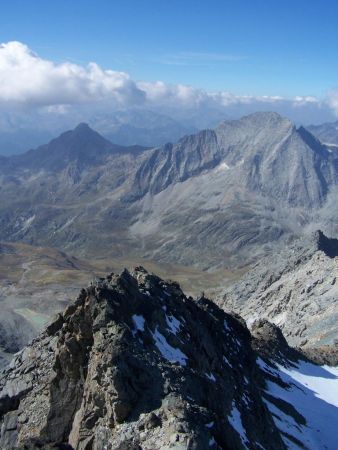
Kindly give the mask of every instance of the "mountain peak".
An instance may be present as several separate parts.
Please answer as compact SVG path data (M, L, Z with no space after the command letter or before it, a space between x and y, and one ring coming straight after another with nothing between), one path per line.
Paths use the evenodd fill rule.
M99 133L92 128L86 123L85 122L81 122L72 130L71 130L68 132L78 136L85 135L100 136L103 140L104 138Z
M256 363L256 356L251 348L249 331L238 320L205 299L198 301L186 297L177 283L165 281L139 267L131 272L125 271L120 275L112 274L82 290L76 301L60 314L30 346L15 357L0 379L0 402L2 418L0 436L0 448L23 448L27 445L54 448L68 445L72 448L150 448L158 450L162 448L243 448L244 439L268 450L284 448L281 437L263 401L259 385L264 382Z
M87 123L83 122L79 123L74 129L75 130L86 130L91 129Z
M15 158L16 162L21 166L39 168L55 171L63 170L70 163L76 163L82 167L102 162L105 157L115 151L117 147L107 140L97 132L89 127L87 123L81 123L72 130L67 131L52 140L48 143Z
M252 127L278 127L282 125L289 127L294 127L294 124L287 118L283 116L278 113L271 111L259 111L242 117L238 119L230 120L226 120L221 123L219 127L221 128L228 125L235 125L239 126Z

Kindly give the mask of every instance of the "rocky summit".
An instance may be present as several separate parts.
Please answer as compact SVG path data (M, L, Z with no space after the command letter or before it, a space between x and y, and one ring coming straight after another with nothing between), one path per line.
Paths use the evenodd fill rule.
M81 291L77 299L61 314L27 347L17 354L0 376L0 412L1 428L0 447L6 449L118 449L122 450L193 449L285 449L291 442L294 448L331 448L336 412L328 414L328 407L335 409L323 393L328 406L308 388L313 382L327 378L334 398L337 387L335 369L317 366L289 347L278 328L265 321L258 322L251 335L241 318L226 313L203 296L195 300L185 296L177 283L163 280L140 267L131 272L124 270L121 274L99 279ZM311 418L302 407L302 394L308 405L313 405ZM317 424L316 408L327 419Z

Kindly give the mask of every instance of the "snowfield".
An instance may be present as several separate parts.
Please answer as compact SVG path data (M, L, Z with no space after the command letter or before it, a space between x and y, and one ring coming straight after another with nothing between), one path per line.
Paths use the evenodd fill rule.
M266 364L262 359L258 358L257 362L261 369L275 378L276 382L268 380L265 402L273 416L276 425L282 433L284 442L289 449L295 449L306 448L312 450L336 450L338 446L337 428L338 424L338 367L320 366L300 360L297 364L286 367L279 365L275 367ZM282 387L281 382L288 386Z

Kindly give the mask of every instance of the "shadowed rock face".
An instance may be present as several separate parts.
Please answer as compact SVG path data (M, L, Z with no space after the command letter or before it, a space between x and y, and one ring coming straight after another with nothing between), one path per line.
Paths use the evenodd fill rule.
M1 448L61 448L88 449L154 449L176 448L206 449L211 448L233 449L250 448L283 449L284 445L270 413L262 401L260 387L265 383L255 362L256 357L250 346L250 334L240 321L224 312L207 299L201 298L196 302L185 296L176 283L166 282L138 267L133 273L125 271L120 275L112 275L95 283L83 290L75 302L62 314L28 347L16 356L9 367L1 374L0 385Z
M325 236L323 232L319 230L315 234L314 238L316 242L318 250L324 252L327 256L331 258L335 258L338 254L338 240L333 238L329 238Z

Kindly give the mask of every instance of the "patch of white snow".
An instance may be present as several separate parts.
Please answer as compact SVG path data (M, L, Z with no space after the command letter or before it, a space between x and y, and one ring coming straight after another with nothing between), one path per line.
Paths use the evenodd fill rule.
M157 326L155 331L152 335L154 339L156 346L162 355L165 359L171 362L176 362L183 366L187 365L187 360L188 358L180 349L172 347L167 341L165 337L159 332Z
M181 322L173 316L171 315L166 315L166 322L169 329L172 333L176 335L180 330L181 326Z

